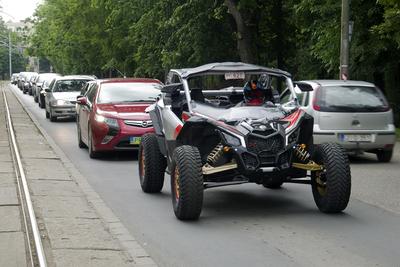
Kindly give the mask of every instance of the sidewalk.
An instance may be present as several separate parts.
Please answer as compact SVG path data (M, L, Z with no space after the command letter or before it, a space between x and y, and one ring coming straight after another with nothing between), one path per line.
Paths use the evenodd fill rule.
M27 262L25 250L25 234L22 230L22 218L19 200L17 196L17 186L16 175L13 166L6 122L4 103L3 99L3 95L0 90L0 175L0 266L27 266Z
M118 219L90 186L85 179L46 133L39 128L29 116L10 90L7 83L1 83L0 92L5 88L10 109L17 141L21 156L41 234L47 260L48 266L156 266L154 262L130 234ZM0 119L0 245L0 266L26 266L28 255L25 251L24 231L22 231L20 209L16 193L16 179L12 163L5 120L4 101L1 93L0 102L0 110L2 115Z

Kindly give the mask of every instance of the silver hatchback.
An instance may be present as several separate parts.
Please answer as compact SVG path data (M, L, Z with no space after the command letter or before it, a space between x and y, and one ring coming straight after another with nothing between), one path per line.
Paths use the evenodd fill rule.
M318 144L328 142L335 142L341 144L348 152L357 154L365 152L375 153L379 161L384 162L388 162L392 159L393 149L396 141L395 128L393 120L393 113L384 95L374 84L366 82L360 81L326 80L311 80L309 81L302 81L298 83L305 83L311 86L314 90L307 92L303 92L296 88L300 103L305 111L314 117L314 143ZM283 103L291 100L289 92L284 91L281 96Z

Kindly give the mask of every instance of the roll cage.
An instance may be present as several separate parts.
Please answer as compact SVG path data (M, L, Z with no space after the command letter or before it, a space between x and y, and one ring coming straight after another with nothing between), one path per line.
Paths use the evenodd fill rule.
M207 64L199 67L186 69L172 69L169 73L166 80L166 85L170 87L169 93L180 91L184 95L187 105L187 109L190 114L193 114L193 105L191 93L192 89L189 85L189 79L201 76L224 75L228 74L240 76L242 77L247 75L267 75L271 77L282 78L285 80L286 86L293 96L293 105L297 107L299 106L298 100L290 74L284 71L277 69L268 68L256 65L237 62L228 62L224 63L217 63ZM212 95L215 96L221 95L222 96L236 94L243 92L241 88L221 88L217 90L209 90L204 94L208 96ZM175 89L174 91L171 87Z

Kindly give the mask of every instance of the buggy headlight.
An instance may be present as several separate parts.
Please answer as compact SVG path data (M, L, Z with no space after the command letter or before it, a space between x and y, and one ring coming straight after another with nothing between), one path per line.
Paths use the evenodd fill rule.
M223 138L227 145L234 146L240 146L241 144L241 143L240 139L234 136L224 132L221 132Z

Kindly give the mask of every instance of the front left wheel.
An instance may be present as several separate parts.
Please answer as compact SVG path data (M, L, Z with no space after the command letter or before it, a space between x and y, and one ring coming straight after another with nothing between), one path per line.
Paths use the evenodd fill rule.
M93 159L99 158L101 152L95 151L93 141L93 134L91 129L89 128L92 126L89 126L88 143L88 147L89 157Z
M57 121L57 117L53 115L53 112L51 108L49 110L49 118L51 122L56 122Z
M156 193L161 191L164 183L164 175L167 163L164 156L160 151L156 135L153 133L142 135L141 142L139 148L139 172L140 184L143 191L147 193Z
M351 190L351 176L348 158L344 150L340 145L332 143L327 143L315 146L313 156L313 160L318 164L322 166L323 170L313 171L311 173L311 183L314 200L319 210L325 213L337 213L342 211L346 208L349 201Z
M86 148L86 144L82 141L81 130L79 125L79 121L77 119L77 134L78 144L79 148Z
M171 177L171 182L172 202L175 215L179 220L195 220L199 218L202 209L204 185L203 185L202 162L199 151L196 147L185 145L176 148L173 155Z

